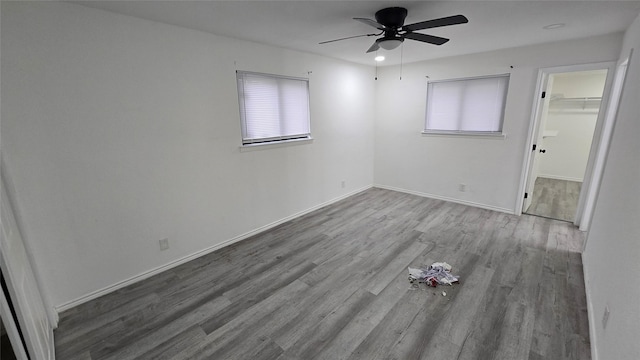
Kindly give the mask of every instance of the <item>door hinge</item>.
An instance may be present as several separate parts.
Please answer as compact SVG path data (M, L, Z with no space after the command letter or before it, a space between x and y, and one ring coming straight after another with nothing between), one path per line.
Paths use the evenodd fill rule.
M528 193L525 192L524 197L525 199L528 198Z
M541 97L542 98L544 99L546 96L546 91L543 91Z
M535 151L537 147L537 145L535 144L533 144L532 149L532 151Z

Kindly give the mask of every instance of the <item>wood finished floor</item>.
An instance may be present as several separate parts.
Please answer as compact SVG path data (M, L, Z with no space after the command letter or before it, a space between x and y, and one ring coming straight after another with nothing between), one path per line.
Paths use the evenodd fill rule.
M582 183L580 182L554 179L539 177L535 181L532 201L530 206L525 213L555 219L572 222L574 221L575 216Z
M581 255L583 234L567 223L533 216L517 216L380 189L374 188L279 226L271 230L62 313L55 335L57 359L374 359L530 359L591 359ZM453 273L462 277L460 285L413 289L407 279L407 267L430 263L443 260L453 265Z

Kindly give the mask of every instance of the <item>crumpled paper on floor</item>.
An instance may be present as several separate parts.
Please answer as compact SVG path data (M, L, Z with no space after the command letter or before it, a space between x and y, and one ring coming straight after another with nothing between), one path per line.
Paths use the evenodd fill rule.
M436 262L427 267L417 268L408 267L410 282L422 282L427 284L428 286L435 287L439 284L442 285L451 285L459 282L459 276L452 275L450 272L452 269L451 265L445 262Z

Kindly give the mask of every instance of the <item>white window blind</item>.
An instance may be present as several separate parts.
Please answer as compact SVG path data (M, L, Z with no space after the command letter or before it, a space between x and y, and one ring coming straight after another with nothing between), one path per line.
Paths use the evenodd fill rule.
M509 74L494 76L437 81L428 83L427 90L427 105L425 125L425 133L494 133L498 134L502 132L503 117L509 80Z
M308 79L287 77L265 74L237 71L237 78L243 145L276 142L299 139L310 139L309 92Z

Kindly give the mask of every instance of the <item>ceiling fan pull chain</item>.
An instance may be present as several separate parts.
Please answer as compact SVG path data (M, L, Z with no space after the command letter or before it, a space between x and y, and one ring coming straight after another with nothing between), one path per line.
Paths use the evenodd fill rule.
M404 44L405 43L401 44L401 55L400 72L400 80L402 80L403 61L403 52Z
M375 79L377 82L378 78L378 63L376 60L375 71ZM377 50L376 52L376 57L377 55Z

